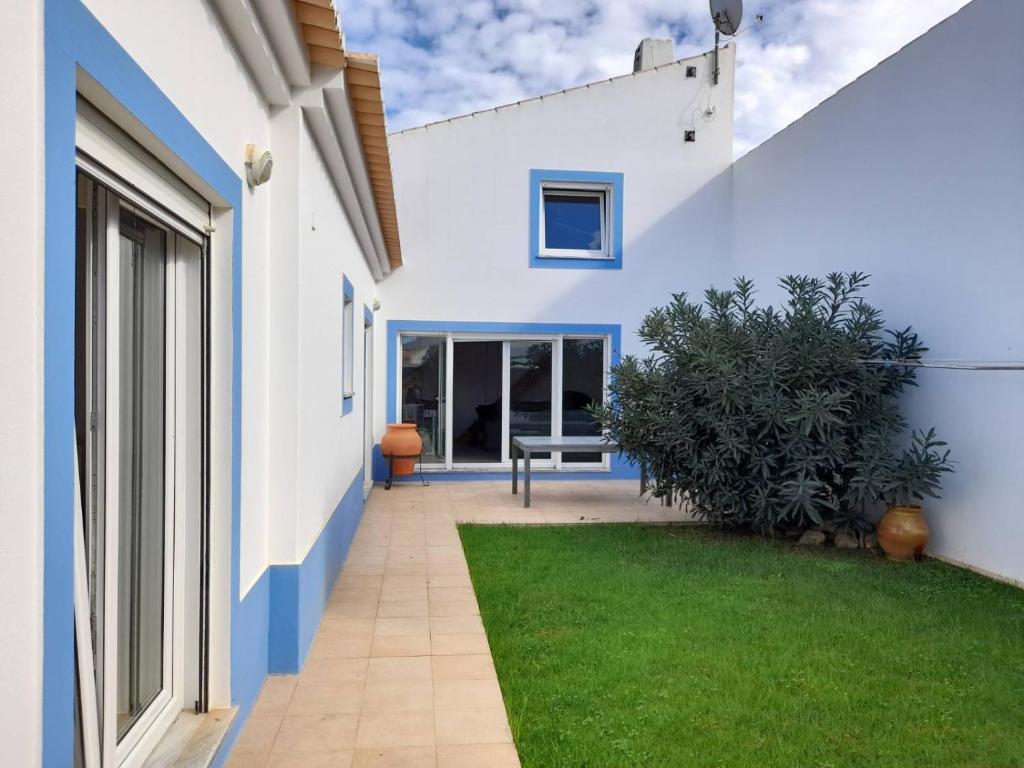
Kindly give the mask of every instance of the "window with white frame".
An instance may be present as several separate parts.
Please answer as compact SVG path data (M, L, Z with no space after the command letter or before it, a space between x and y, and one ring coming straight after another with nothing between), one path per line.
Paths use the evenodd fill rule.
M343 277L343 306L342 329L342 377L343 415L351 411L354 392L354 294L352 286L348 279Z
M558 181L541 183L541 203L539 211L539 257L546 258L611 259L610 228L613 187L608 184Z

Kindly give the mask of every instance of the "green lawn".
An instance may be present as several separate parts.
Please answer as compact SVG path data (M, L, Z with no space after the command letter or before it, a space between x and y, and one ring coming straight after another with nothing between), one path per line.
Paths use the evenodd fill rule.
M460 530L523 767L650 766L793 768L852 766L981 767L1024 766L1024 592L939 563L894 564L867 553L806 549L756 538L718 535L691 528L592 525L561 527L462 526Z

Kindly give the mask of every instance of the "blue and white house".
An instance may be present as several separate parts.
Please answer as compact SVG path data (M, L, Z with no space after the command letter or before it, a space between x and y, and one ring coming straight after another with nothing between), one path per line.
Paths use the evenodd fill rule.
M735 163L733 157L735 46L722 48L716 85L711 54L675 61L664 43L642 42L635 71L616 78L388 135L376 57L347 50L336 0L29 1L5 6L0 94L7 179L0 216L5 274L0 282L0 516L0 683L6 695L0 719L4 765L89 768L169 764L192 733L212 733L198 762L222 765L268 674L300 671L374 480L384 479L379 443L388 422L414 422L425 444L420 469L437 479L508 478L514 436L595 434L585 408L605 398L610 367L622 354L643 352L635 331L650 307L746 273L772 301L778 275L857 269L874 274L871 298L896 326L913 324L941 360L1013 362L1024 342L1018 299L1024 275L1024 50L1012 36L1024 25L1024 5L1014 0L977 0ZM1024 399L1017 371L967 371L958 367L925 371L909 405L912 421L935 425L954 448L958 468L929 510L935 555L1024 583L1021 463ZM542 478L629 478L638 471L616 455L554 453L536 458Z

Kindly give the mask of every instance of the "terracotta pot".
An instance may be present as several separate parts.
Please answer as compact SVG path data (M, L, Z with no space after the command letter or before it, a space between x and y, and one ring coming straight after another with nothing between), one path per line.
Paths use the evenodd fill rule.
M386 432L381 441L381 450L385 459L390 456L418 456L422 449L422 441L415 424L407 423L387 424ZM413 473L417 459L413 458L395 458L394 463L394 476L408 475Z
M929 529L920 505L909 505L905 506L891 506L879 522L877 528L877 536L878 542L888 558L892 560L903 561L917 559L924 553L929 537Z

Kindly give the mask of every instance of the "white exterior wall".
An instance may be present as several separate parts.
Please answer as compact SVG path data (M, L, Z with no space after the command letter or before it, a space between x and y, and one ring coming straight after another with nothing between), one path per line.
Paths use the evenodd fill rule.
M1024 277L1024 50L1015 37L1024 24L1024 5L1016 0L977 0L736 163L734 170L734 273L756 278L763 300L778 300L777 277L790 272L823 275L832 270L860 270L872 274L868 299L885 313L888 327L915 326L935 359L1024 360L1024 317L1019 300ZM916 427L935 426L959 464L944 483L943 500L925 502L932 531L931 552L1024 582L1024 474L1019 467L1024 450L1024 372L923 371L919 388L906 395L906 414Z
M0 717L0 742L3 746L3 763L28 767L41 761L42 591L42 395L43 373L42 342L43 303L42 162L43 133L42 106L42 1L11 3L4 11L5 43L0 48L0 68L8 74L0 80L0 102L3 106L3 131L7 182L0 206L0 252L3 256L3 278L0 282L0 347L3 351L3 372L0 382L0 598L4 616L0 626L0 686L8 703Z
M734 47L722 49L720 84L712 89L709 77L710 55L510 106L392 135L390 141L405 265L380 285L384 319L577 323L620 323L623 331L623 352L639 352L635 333L645 312L680 290L699 290L727 273L727 171L732 158ZM529 171L533 169L623 172L623 266L622 270L529 268ZM379 392L385 391L386 355L378 354L375 362ZM715 120L706 123L693 115L707 101L717 110ZM382 404L375 408L375 435L382 435L386 413ZM692 127L697 130L696 143L684 143L683 131ZM698 78L685 78L685 64L698 66ZM383 324L379 324L377 349L384 349Z
M84 0L87 7L193 125L202 136L240 176L244 176L244 150L247 143L271 146L269 109L237 55L235 46L209 4L198 0L171 3L150 1L141 4L132 0ZM240 578L242 596L268 566L267 441L267 308L270 214L274 181L255 189L244 188L242 196L243 289L242 462Z

